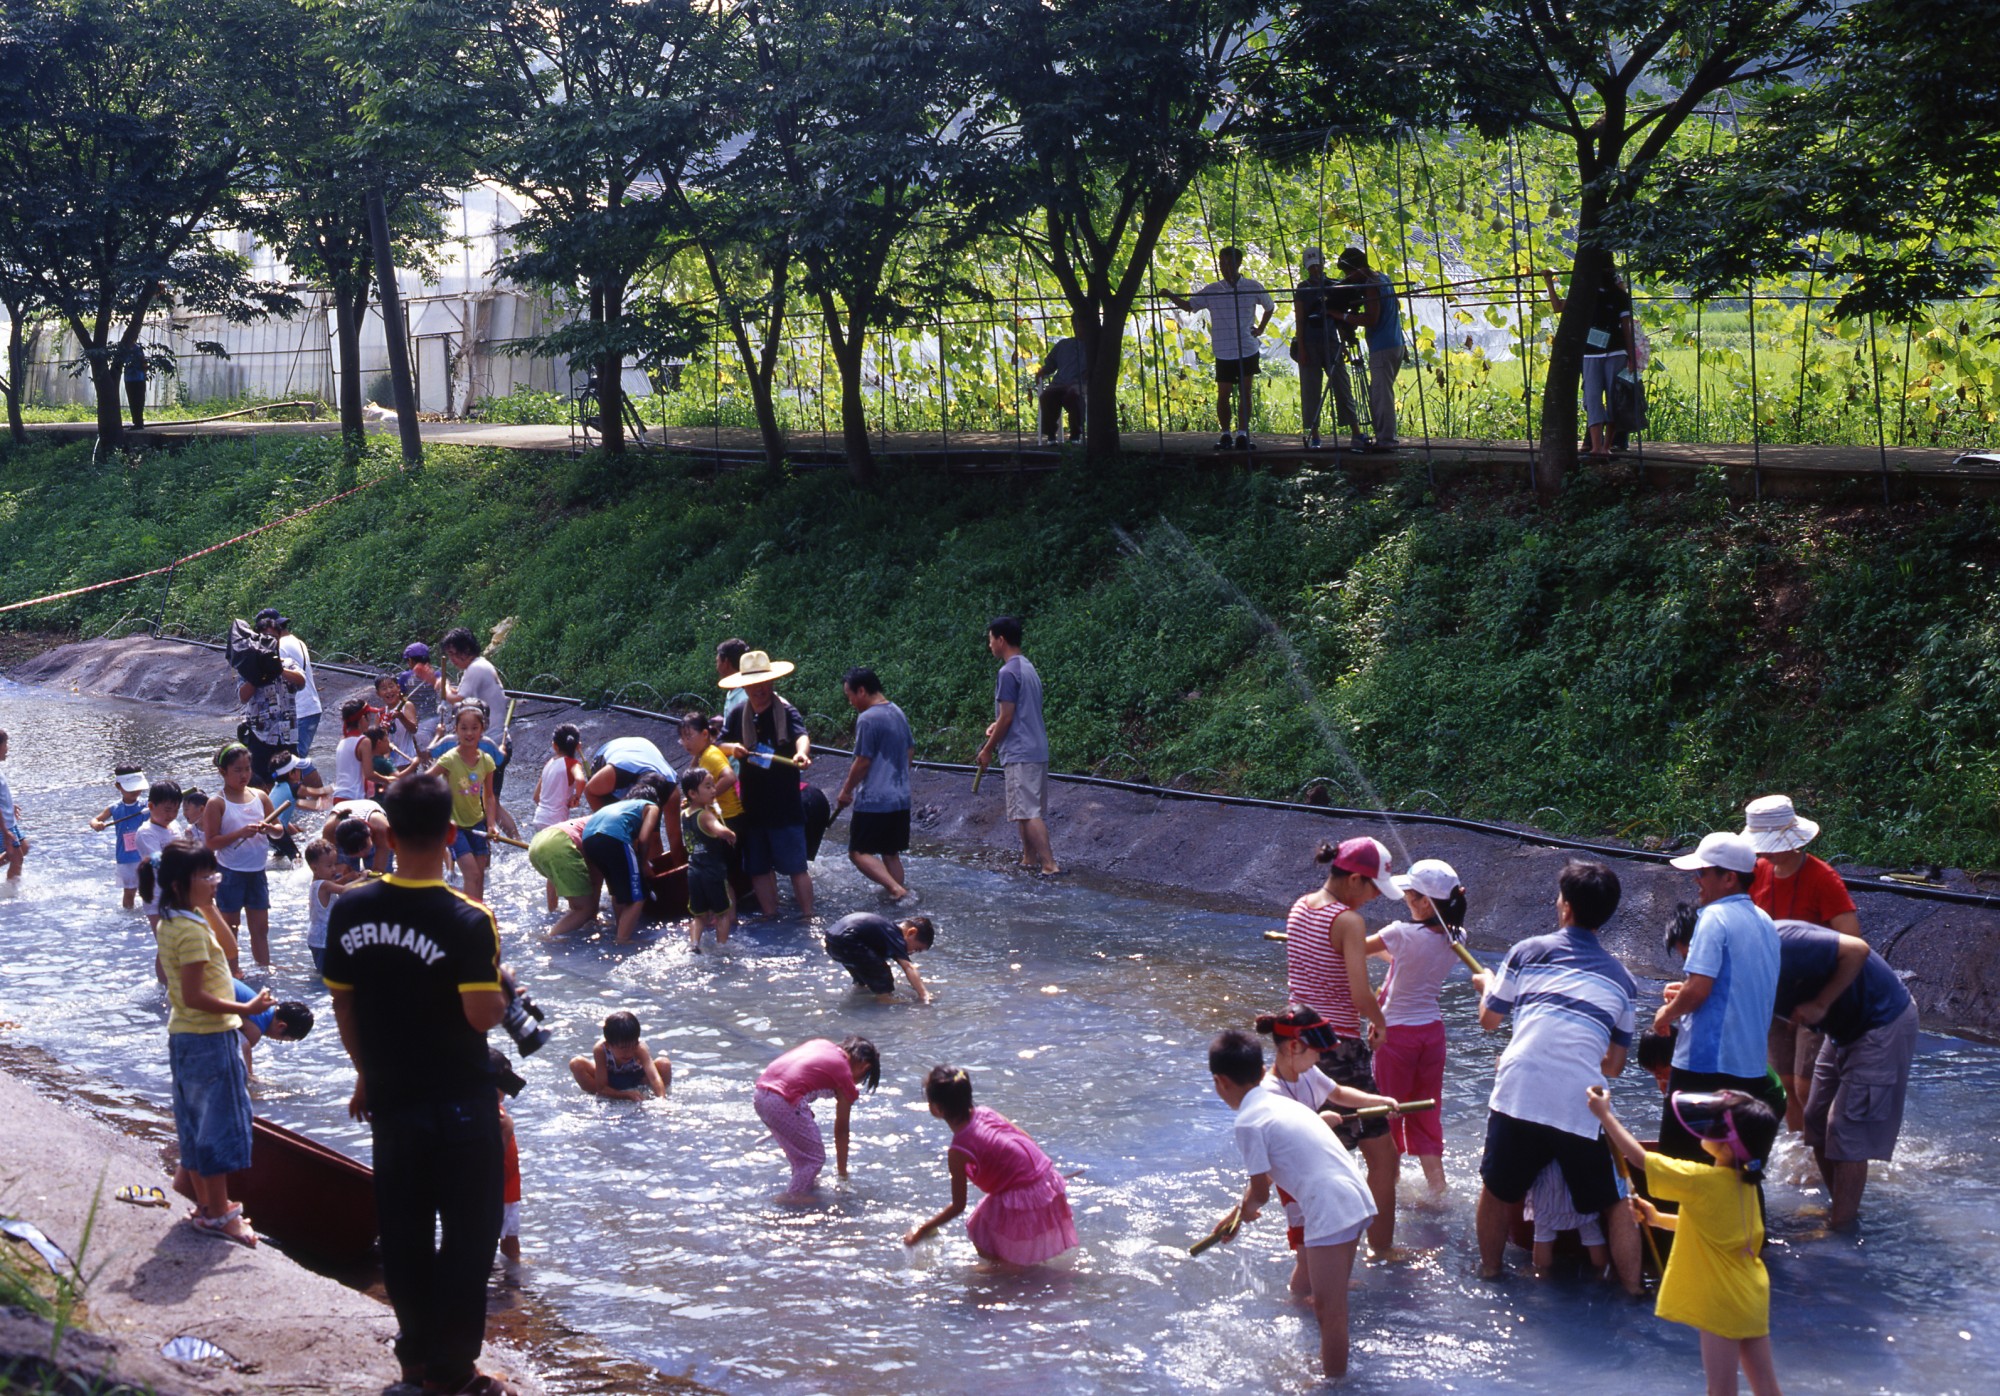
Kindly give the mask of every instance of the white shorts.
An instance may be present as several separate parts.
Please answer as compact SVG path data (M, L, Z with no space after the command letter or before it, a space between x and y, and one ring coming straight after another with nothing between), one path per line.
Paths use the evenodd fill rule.
M122 889L136 890L139 884L138 879L140 863L119 863L114 865L116 870L116 885Z
M518 1238L520 1234L520 1224L521 1202L504 1203L501 1234L503 1238Z
M1007 818L1017 821L1044 818L1047 812L1047 763L1009 763L1004 768L1006 812Z
M1340 1230L1329 1236L1316 1238L1308 1236L1303 1243L1303 1247L1307 1249L1326 1246L1337 1246L1356 1242L1374 1218L1368 1217Z

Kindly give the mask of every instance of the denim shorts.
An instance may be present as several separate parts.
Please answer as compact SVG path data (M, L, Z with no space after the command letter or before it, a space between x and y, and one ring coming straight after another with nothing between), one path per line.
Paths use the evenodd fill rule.
M200 1177L215 1177L250 1167L252 1155L252 1115L240 1033L234 1030L209 1033L169 1033L174 1112L181 1164Z
M739 845L744 873L752 877L763 876L775 871L791 876L806 872L808 863L804 825L800 824L775 827L749 827L742 830Z
M270 899L268 877L265 871L248 872L222 868L215 898L216 909L229 916L246 910L269 911Z
M490 857L490 844L486 824L483 820L474 828L456 827L453 841L450 848L451 856L455 860L469 856Z

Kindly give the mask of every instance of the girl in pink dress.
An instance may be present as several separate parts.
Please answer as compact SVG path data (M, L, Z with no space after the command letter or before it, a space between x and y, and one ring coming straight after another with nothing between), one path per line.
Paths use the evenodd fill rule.
M792 1169L789 1187L778 1201L800 1203L811 1201L825 1158L824 1137L811 1109L811 1102L831 1095L836 1101L835 1134L837 1173L844 1178L848 1171L850 1111L864 1082L872 1093L879 1083L880 1066L878 1050L867 1039L852 1035L838 1044L826 1039L812 1039L775 1059L756 1080L754 1109L780 1145Z
M975 1106L969 1076L964 1070L941 1065L929 1072L925 1090L931 1113L954 1129L948 1157L953 1197L949 1205L902 1237L906 1245L914 1245L966 1210L968 1180L987 1194L967 1223L967 1233L982 1257L1023 1266L1045 1262L1079 1244L1062 1179L1041 1149L1020 1129L990 1109Z

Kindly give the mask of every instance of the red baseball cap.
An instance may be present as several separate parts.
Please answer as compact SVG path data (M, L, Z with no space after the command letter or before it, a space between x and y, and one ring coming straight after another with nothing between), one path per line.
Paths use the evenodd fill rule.
M1348 873L1368 877L1385 897L1399 900L1402 894L1388 874L1394 857L1382 843L1370 837L1363 836L1345 840L1339 845L1332 866Z

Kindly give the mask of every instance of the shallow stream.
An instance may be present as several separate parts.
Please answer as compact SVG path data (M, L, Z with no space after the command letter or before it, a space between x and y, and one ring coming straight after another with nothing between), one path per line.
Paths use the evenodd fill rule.
M545 940L541 886L519 853L500 849L489 885L510 961L550 1013L556 1039L523 1067L531 1086L514 1104L525 1186L523 1285L607 1347L726 1392L1296 1392L1317 1386L1313 1321L1285 1296L1289 1260L1276 1207L1234 1244L1191 1261L1185 1252L1240 1189L1227 1109L1212 1094L1201 1054L1211 1032L1283 1003L1283 948L1260 938L1271 921L1132 897L1069 880L1050 885L943 855L911 859L911 877L941 933L920 964L938 999L929 1009L859 998L802 922L753 923L726 952L691 956L679 931L656 931L635 947ZM1771 1195L1774 1338L1780 1379L1796 1393L1991 1392L1988 1346L2000 1335L2000 1136L2000 1049L1926 1035L1896 1165L1875 1167L1860 1240L1818 1237L1796 1145L1783 1146ZM208 759L234 722L0 683L0 726L12 735L8 775L35 848L21 885L0 891L0 1011L15 1041L166 1104L165 1010L144 918L118 909L109 838L84 826L111 798L110 769L122 760L214 790ZM1699 1391L1696 1335L1581 1280L1478 1282L1472 1233L1477 1161L1496 1039L1480 1034L1462 975L1444 999L1452 1049L1444 1115L1451 1197L1441 1210L1418 1208L1415 1167L1407 1171L1395 1258L1356 1267L1352 1391ZM946 1131L922 1105L921 1075L940 1060L968 1068L981 1101L1020 1123L1068 1173L1082 1247L1057 1266L1009 1275L982 1269L960 1225L911 1252L899 1235L947 1201ZM773 1206L787 1168L751 1110L751 1081L770 1057L807 1037L868 1034L883 1052L883 1087L855 1108L853 1175L807 1211ZM259 1112L366 1159L370 1140L343 1110L352 1080L305 950L304 869L273 874L273 990L323 1011L308 1040L259 1048L254 1092ZM581 1097L564 1068L614 1008L631 1008L675 1068L670 1097L644 1106ZM878 904L831 842L815 869L826 917ZM1634 1070L1616 1088L1627 1121L1656 1117L1654 1085ZM525 824L533 758L524 753L508 802Z

